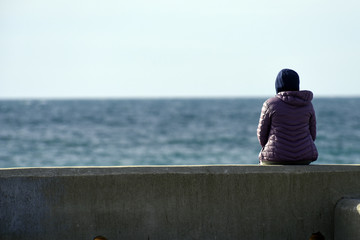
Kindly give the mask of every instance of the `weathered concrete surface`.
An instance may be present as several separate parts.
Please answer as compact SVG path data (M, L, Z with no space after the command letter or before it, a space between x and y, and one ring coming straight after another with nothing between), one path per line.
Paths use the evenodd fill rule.
M336 206L335 213L335 240L360 240L360 199L344 199L340 200Z
M279 240L306 240L314 232L320 231L327 239L333 239L334 231L334 211L336 203L343 197L352 198L360 198L360 165L264 166L227 165L223 166L172 166L150 167L113 167L0 169L0 239L6 240L11 239L91 239L96 235L104 235L110 239L163 240L210 239Z

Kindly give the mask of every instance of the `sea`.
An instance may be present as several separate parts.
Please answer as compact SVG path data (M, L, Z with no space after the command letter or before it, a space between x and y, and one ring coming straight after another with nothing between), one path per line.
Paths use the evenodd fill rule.
M138 99L34 100L0 100L0 168L27 167L84 166L173 165L244 164L258 164L258 154L260 150L256 132L262 105L266 98L181 98L167 99ZM314 98L313 103L317 118L317 138L315 142L319 152L319 159L313 164L360 164L360 98Z

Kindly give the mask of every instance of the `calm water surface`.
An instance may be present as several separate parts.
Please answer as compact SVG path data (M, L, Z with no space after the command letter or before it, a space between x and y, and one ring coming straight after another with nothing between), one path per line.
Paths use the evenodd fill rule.
M261 108L264 98L237 98L233 99L161 99L103 100L24 100L0 101L0 167L85 166L136 165L152 165L213 164L257 164L260 147L256 135L256 130ZM318 98L313 101L318 121L318 137L316 142L319 152L318 164L360 163L360 98Z

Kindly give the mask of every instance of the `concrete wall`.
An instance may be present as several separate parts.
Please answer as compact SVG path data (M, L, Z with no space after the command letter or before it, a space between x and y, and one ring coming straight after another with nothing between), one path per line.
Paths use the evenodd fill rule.
M360 199L341 199L337 204L335 210L335 236L334 240L344 240L342 239L351 240L360 240Z
M96 235L105 235L109 240L122 239L150 240L223 239L241 239L248 240L257 239L306 240L314 232L320 231L328 239L334 239L334 210L338 201L343 198L360 198L360 165L321 165L299 166L256 166L236 165L234 166L182 166L138 167L50 168L0 169L0 239L62 239L91 239Z

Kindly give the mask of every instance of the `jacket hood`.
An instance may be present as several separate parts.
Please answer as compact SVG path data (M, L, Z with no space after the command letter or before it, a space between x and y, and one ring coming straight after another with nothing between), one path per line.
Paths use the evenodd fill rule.
M303 91L286 91L280 92L275 96L283 101L291 105L302 106L310 104L313 98L313 94L311 91L305 90L301 90Z
M294 70L288 69L282 69L278 74L275 83L276 94L277 93L284 91L299 91L299 82L300 84L299 76Z

